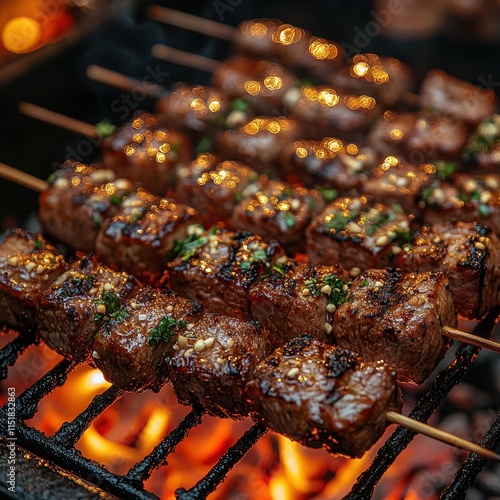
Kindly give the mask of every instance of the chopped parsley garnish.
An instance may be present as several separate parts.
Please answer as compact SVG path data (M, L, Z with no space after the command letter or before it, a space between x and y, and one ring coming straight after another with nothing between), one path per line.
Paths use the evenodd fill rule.
M217 228L218 227L214 226L206 233L198 234L194 234L190 235L186 238L184 240L176 241L174 247L168 256L172 259L177 257L181 258L182 262L186 262L195 255L197 250L201 247L207 244L208 240L208 235L216 234Z
M369 284L369 280L367 279L363 279L365 280L362 280L359 286L360 288L364 288L368 286Z
M404 211L400 204L393 204L392 207L391 206L393 212L397 214L402 214Z
M344 285L346 285L341 278L339 278L335 275L326 275L323 280L325 285L331 286L331 292L328 297L329 303L333 304L337 307L345 302L348 290L344 290ZM349 288L350 282L346 284Z
M402 243L406 243L410 241L411 237L410 230L408 229L404 229L397 227L399 228L393 229L394 235L392 238L392 242L393 241L397 240L397 242Z
M304 282L305 286L309 289L310 293L315 297L319 297L321 295L321 291L315 279L309 279Z
M44 244L44 242L40 239L37 238L33 243L33 247L36 249L40 249L43 248Z
M180 320L176 320L170 316L164 316L156 326L152 330L148 338L148 341L151 346L155 347L162 341L168 343L171 339L172 334L179 328L183 328L187 325L185 322Z
M47 184L52 187L57 179L60 177L63 171L64 170L60 169L55 171L47 178Z
M123 192L119 195L115 194L111 195L109 195L109 199L112 204L116 206L120 206L122 203L124 199L129 193L130 192Z
M436 171L439 179L443 180L447 180L455 173L457 169L457 165L455 162L449 161L440 160L435 163Z
M93 211L92 214L92 221L94 224L96 228L100 228L102 223L102 218L100 213L96 211Z
M315 189L321 194L323 198L326 202L330 202L334 200L334 199L338 197L338 191L335 189L331 188L327 188L320 186L315 186Z
M96 305L101 304L105 306L106 312L105 314L97 313L95 319L98 321L103 320L105 315L117 321L117 322L121 322L129 317L129 313L125 309L121 308L120 298L116 293L109 291L103 291L102 296L102 300L96 301Z
M106 138L114 133L116 129L115 125L108 121L101 121L95 125L95 129L98 136L102 139Z
M285 224L288 229L292 229L296 224L297 221L295 216L288 211L284 211L286 212L283 212L283 217Z
M485 217L487 217L491 215L491 214L490 210L488 206L484 204L480 204L478 208L479 214Z
M198 143L195 150L195 154L198 155L205 152L211 151L213 148L213 143L209 138L205 137L203 137Z
M395 219L395 214L391 211L376 211L376 213L369 212L366 216L366 221L371 223L371 225L366 227L366 234L370 236L374 234L377 229L382 225Z
M249 106L247 102L240 98L239 98L232 100L230 104L232 109L235 111L247 112L249 110Z
M247 260L241 262L240 266L242 270L246 270L246 269L250 268L251 264L255 262L262 261L267 261L268 258L266 252L263 247L259 246L252 252L252 253L251 257Z
M356 212L344 212L342 213L337 213L333 214L331 219L323 223L324 227L329 230L341 231L345 230L347 224L355 219L360 215Z

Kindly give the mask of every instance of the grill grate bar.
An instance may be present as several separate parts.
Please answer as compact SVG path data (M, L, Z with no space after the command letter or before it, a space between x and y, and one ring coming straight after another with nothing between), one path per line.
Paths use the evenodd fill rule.
M96 462L83 457L79 451L74 448L64 448L53 444L44 433L25 424L17 423L16 428L17 444L42 458L47 460L77 475L84 480L124 500L148 500L157 499L156 496L132 484L123 477L110 472Z
M466 497L466 492L472 485L475 479L481 470L485 463L485 459L476 454L469 454L469 455L455 476L452 483L441 493L440 500L458 500ZM490 449L495 449L500 443L500 410L496 419L492 426L478 444Z
M16 400L16 417L20 420L28 420L34 416L38 408L38 405L41 399L57 387L64 384L70 371L74 369L76 364L69 360L62 360L58 365L22 393ZM0 410L0 418L4 418L0 424L3 429L3 422L7 420L5 417L6 408L5 405Z
M199 410L194 409L190 412L180 423L177 427L170 432L154 449L149 455L132 467L124 477L132 483L141 483L147 479L156 469L168 463L166 457L172 453L180 442L185 438L192 428L200 424L203 413Z
M0 350L0 380L4 380L7 376L8 372L8 367L14 365L19 355L29 346L34 343L34 338L29 335L20 335L12 341L8 343L5 347Z
M214 491L217 487L226 477L229 472L245 455L263 435L267 432L267 428L261 424L256 424L244 433L242 437L231 447L227 451L219 460L211 470L190 490L180 489L176 490L176 498L180 500L198 500L206 498L208 494Z
M439 373L429 390L414 407L409 416L414 419L426 422L452 388L459 383L465 374L468 367L476 357L480 349L473 346L464 344L457 349L456 356L453 362L446 368ZM379 480L398 456L408 445L417 433L399 426L379 450L374 460L369 468L359 476L350 493L343 500L370 499ZM475 327L474 334L487 337L495 325L495 320L500 312L498 305L484 320Z
M93 420L108 407L114 403L118 399L122 396L123 392L115 386L111 386L104 393L96 395L84 411L77 416L72 422L65 422L54 436L51 438L54 444L68 448L75 445L85 431L90 425Z

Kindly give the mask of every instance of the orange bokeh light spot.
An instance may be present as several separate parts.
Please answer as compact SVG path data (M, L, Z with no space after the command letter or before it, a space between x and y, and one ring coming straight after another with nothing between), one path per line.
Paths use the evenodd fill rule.
M5 26L2 32L2 42L4 46L8 51L19 54L29 52L36 49L41 39L42 30L39 24L34 20L28 17L18 17L9 21Z

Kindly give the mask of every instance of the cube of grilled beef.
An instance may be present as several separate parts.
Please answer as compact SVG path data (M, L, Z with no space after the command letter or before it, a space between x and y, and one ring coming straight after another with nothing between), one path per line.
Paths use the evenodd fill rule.
M185 331L187 325L197 319L201 308L201 304L179 297L171 291L166 291L145 287L128 298L121 306L120 313L101 326L93 342L92 358L107 380L123 390L136 392L148 389L158 390L162 385L166 376L165 357L170 355L173 346L177 341L177 335Z
M418 196L423 189L431 184L436 177L436 167L431 164L414 165L405 163L401 159L394 156L387 156L378 167L373 170L373 176L368 179L364 187L364 192L372 194L375 200L388 205L398 204L408 213L418 213Z
M402 402L395 375L391 368L383 361L365 362L354 353L332 345L328 345L308 336L300 336L278 349L257 366L253 380L248 384L247 397L252 402L255 420L262 422L271 429L307 446L317 448L322 447L332 453L358 458L377 441L388 424L385 416L388 411L401 411Z
M350 95L327 86L304 86L300 89L294 87L285 96L285 102L288 107L289 114L295 118L308 124L308 136L315 138L319 138L325 135L337 135L347 139L357 140L361 138L362 132L367 130L380 114L381 110L374 98L366 95Z
M271 174L278 172L280 156L286 144L293 142L303 136L303 127L295 120L283 117L258 116L246 122L241 126L233 130L227 130L219 134L217 138L217 147L221 154L229 158L239 160L260 172Z
M74 162L67 162L63 167L49 178L49 187L40 194L39 205L39 217L44 230L61 242L85 252L93 251L100 228L104 221L118 212L118 206L125 195L133 190L132 182L121 179L116 179L114 172Z
M278 63L240 55L235 55L230 57L223 62L219 63L213 72L211 81L213 86L220 89L232 98L242 98L260 113L280 114L283 108L282 101L285 94L296 82L295 76Z
M310 189L284 182L271 180L254 193L245 197L234 209L230 220L232 227L247 230L260 235L266 239L275 239L293 252L304 247L304 233L314 216L320 213L323 207L323 200L317 190Z
M349 273L339 265L327 266L304 264L300 264L294 261L290 261L281 266L277 265L273 266L267 276L257 283L250 291L251 310L253 318L260 322L266 330L270 331L270 340L273 348L277 348L293 338L304 333L310 334L316 339L330 343L334 340L331 334L335 309L345 300L350 283Z
M374 152L369 148L362 148L354 143L344 142L338 138L326 137L320 140L299 140L287 145L283 151L281 158L282 172L287 175L296 178L309 187L321 186L322 188L335 189L339 195L363 191L363 186L372 170L376 166Z
M441 333L444 326L455 327L456 317L453 300L448 281L444 273L407 273L398 269L375 269L363 272L353 283L345 301L336 311L333 326L333 335L340 347L355 351L367 361L384 360L396 370L400 380L419 384L426 380L443 356L449 345L449 341Z
M102 141L101 146L102 159L104 167L115 171L117 176L129 179L155 194L164 195L175 180L175 170L177 165L191 161L192 157L191 145L189 139L184 135L163 124L159 116L146 113L137 113L132 120L119 127L115 133Z
M476 86L470 83L456 78L440 70L432 70L426 76L421 86L419 102L422 108L427 108L445 114L472 125L476 125L483 119L493 114L496 110L498 104L498 100L495 94L492 90Z
M376 203L371 196L361 196L353 198L339 198L327 206L320 215L315 218L307 229L307 252L310 262L317 264L341 264L347 269L356 268L363 269L387 267L394 264L396 257L401 251L401 246L410 240L410 227L414 218L413 214L408 214L398 205L387 206L381 203Z
M54 281L52 285L42 293L36 305L36 317L39 335L49 347L66 357L79 362L87 359L91 352L92 342L97 331L106 319L113 318L120 318L122 314L122 303L129 294L133 293L139 284L132 276L125 273L116 272L98 263L95 257L89 256L74 263L71 268Z
M226 315L247 320L250 309L248 293L251 287L275 264L283 261L286 257L282 248L275 240L267 242L258 236L247 232L231 232L215 228L205 232L201 226L191 226L188 238L178 242L173 252L175 258L168 264L169 282L172 289L181 295L199 301L209 309Z
M122 215L109 219L100 233L96 245L96 249L106 262L133 274L144 275L149 273L154 282L164 272L170 252L174 249L176 242L185 239L188 235L188 227L198 220L196 212L193 208L186 206L166 198L155 198L154 202L146 212L139 218L129 215Z
M210 135L214 126L223 126L227 117L232 110L229 97L221 90L200 85L190 85L177 82L166 96L157 101L155 107L157 113L163 116L168 123L178 131L188 135L193 136L197 139L203 136Z
M393 111L387 111L378 120L369 133L368 140L371 147L382 155L400 155L413 164L420 164L427 161L433 161L439 159L451 159L458 160L467 141L468 135L468 128L465 123L445 115L420 111L416 113L397 113Z
M420 196L420 206L423 211L424 222L432 223L455 219L468 222L475 221L491 226L495 234L500 235L500 175L496 174L473 175L463 173L459 173L452 176L451 181L443 182L435 181L431 186L423 190Z
M255 367L269 352L266 332L256 323L252 323L206 311L198 321L187 325L186 329L178 335L177 340L170 355L166 357L167 373L180 403L203 407L210 415L238 419L246 417L250 409L245 397L245 385L252 379Z
M235 206L247 195L255 192L260 188L259 175L256 171L240 162L226 160L217 163L209 170L201 172L197 161L188 174L185 171L183 177L179 178L178 185L184 201L197 210L203 223L208 226L215 224L220 221L227 221L230 217Z
M374 97L383 107L393 107L403 103L407 94L411 91L413 84L413 74L409 66L394 58L384 58L372 53L356 54L349 64L335 72L331 73L329 81L334 85L344 90L358 94L366 94Z
M413 235L409 245L405 245L398 257L398 266L407 271L443 271L447 276L449 281L455 307L458 314L468 319L479 319L500 301L500 241L490 228L479 223L473 222L449 221L423 226Z
M243 22L238 28L233 41L238 50L247 54L252 54L262 57L280 60L286 67L291 68L302 77L317 79L320 82L326 82L332 71L336 70L344 64L345 60L342 49L337 43L313 36L303 29L286 24L276 19L256 19Z
M29 333L36 330L35 313L35 306L41 293L53 282L55 278L64 272L66 264L63 256L40 235L34 235L21 229L7 231L0 236L0 324L16 329L21 333Z
M493 173L498 172L498 168L500 160L500 114L496 114L484 119L470 137L462 153L462 160L469 166L476 166L480 168L482 172L489 172Z

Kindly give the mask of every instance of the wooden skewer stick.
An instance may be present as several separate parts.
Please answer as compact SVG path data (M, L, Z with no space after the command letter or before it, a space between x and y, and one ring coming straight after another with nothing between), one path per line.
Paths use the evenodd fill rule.
M45 122L47 122L68 130L72 131L85 136L95 138L99 138L99 134L97 132L95 126L84 122L58 113L30 103L22 102L19 106L20 111L24 114Z
M48 185L46 182L36 177L24 172L9 166L3 163L0 163L0 177L14 182L20 185L28 188L33 190L37 192L41 192L47 189Z
M96 65L90 65L86 71L88 77L92 80L124 90L128 92L140 92L153 99L159 99L165 94L165 90L159 85L155 83L141 81L106 68Z
M151 5L147 11L148 17L154 20L167 24L186 29L214 37L231 41L234 37L237 28L232 26L172 9L155 5Z
M446 432L398 413L389 410L386 414L386 419L408 429L425 435L443 442L477 454L482 457L489 460L500 461L500 455L490 450Z
M500 354L500 343L458 330L448 326L442 328L442 335L455 340L489 350ZM66 121L71 122L71 118L58 114L46 109L26 103L22 103L21 106L22 111L33 106L36 108L36 117L34 113L29 115L40 120L57 125L61 127L65 126ZM5 177L22 185L30 186L23 182L22 175L18 178L14 178L12 172L16 169L11 169L10 177ZM82 122L78 122L87 128L96 130L92 125ZM32 189L39 190L36 186ZM26 175L23 171L19 173ZM38 182L44 182L38 179L37 179ZM69 129L73 130L70 125ZM56 120L53 119L56 115Z
M161 44L155 44L152 48L152 52L153 56L159 59L196 69L204 70L212 73L221 62L211 58L166 46Z

